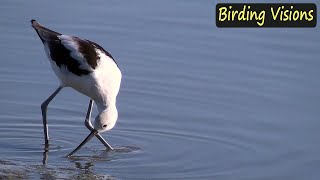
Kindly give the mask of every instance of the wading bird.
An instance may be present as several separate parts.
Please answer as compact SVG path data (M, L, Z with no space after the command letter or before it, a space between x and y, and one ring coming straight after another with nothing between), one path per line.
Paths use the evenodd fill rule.
M115 60L108 52L95 42L77 37L62 34L49 29L41 25L35 20L31 20L31 24L37 33L44 46L44 48L53 70L60 82L59 87L43 102L41 106L43 121L45 144L47 147L49 144L49 140L47 118L47 108L52 99L59 93L62 88L66 87L70 87L90 98L87 115L85 121L85 125L91 132L77 148L68 155L68 157L72 155L94 136L95 136L110 150L114 150L102 137L99 133L112 129L115 125L118 117L118 112L116 106L116 98L120 88L121 78L122 77L121 72ZM93 101L96 103L99 113L95 119L93 126L92 125L90 119Z

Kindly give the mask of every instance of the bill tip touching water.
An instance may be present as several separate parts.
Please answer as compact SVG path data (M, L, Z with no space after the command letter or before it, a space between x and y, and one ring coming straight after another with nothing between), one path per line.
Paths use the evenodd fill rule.
M110 130L115 126L118 118L118 111L116 105L116 100L120 87L122 75L118 65L109 52L108 52L98 44L92 41L74 36L65 35L47 28L38 23L36 20L32 19L31 24L37 33L44 46L45 51L55 74L59 80L59 86L41 105L43 121L45 144L47 146L49 145L49 141L47 117L47 108L52 99L65 87L70 87L90 98L89 105L85 121L85 125L91 132L77 148L68 155L68 157L75 153L77 151L93 137L95 136L105 145L108 150L114 150L104 139L99 133ZM90 120L93 102L96 103L99 113L92 125Z

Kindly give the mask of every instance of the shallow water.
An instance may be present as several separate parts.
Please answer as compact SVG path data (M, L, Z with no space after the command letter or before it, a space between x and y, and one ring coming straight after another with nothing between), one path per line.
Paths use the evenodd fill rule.
M60 0L52 2L22 1L1 1L0 12L1 65L0 70L1 91L0 99L0 178L46 179L65 178L94 179L238 179L319 179L320 155L319 131L320 123L319 118L320 93L319 28L301 29L219 29L215 27L214 15L215 1L168 1L112 1L95 3L84 1L74 3ZM115 57L123 72L123 81L118 99L119 119L115 129L102 135L118 150L114 152L106 152L98 140L92 140L72 158L65 158L85 137L89 132L83 124L89 99L71 89L65 88L50 105L48 112L49 130L51 141L49 151L45 153L40 105L57 87L58 82L49 66L41 42L31 27L29 22L32 18L57 31L90 39L102 45Z

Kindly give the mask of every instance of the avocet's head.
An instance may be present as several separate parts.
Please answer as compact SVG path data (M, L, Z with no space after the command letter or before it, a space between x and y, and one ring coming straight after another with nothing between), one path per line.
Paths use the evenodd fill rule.
M106 108L106 109L99 113L99 115L95 118L94 125L94 129L98 131L100 133L111 129L115 126L118 116L118 112L116 106L110 106Z

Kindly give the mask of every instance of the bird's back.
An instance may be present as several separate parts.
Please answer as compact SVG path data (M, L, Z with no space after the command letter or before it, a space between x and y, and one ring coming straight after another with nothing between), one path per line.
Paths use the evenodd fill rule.
M31 20L32 26L36 31L44 45L47 55L50 60L51 66L61 82L62 86L69 86L86 95L94 99L102 95L112 97L117 95L120 87L121 77L121 73L119 68L111 54L109 53L98 44L89 40L83 39L73 36L64 35L49 29L41 25L36 20Z

